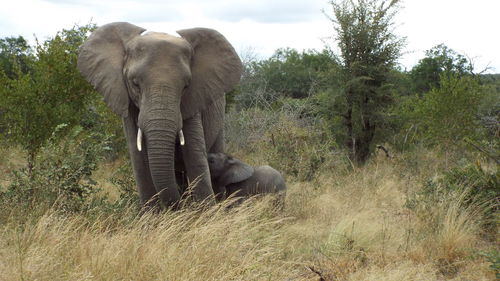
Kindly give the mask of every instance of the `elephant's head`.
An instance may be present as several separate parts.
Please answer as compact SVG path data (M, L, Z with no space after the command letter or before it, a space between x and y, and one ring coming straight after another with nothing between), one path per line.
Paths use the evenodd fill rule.
M209 153L207 157L211 176L215 183L220 186L225 186L232 183L237 183L245 180L251 177L254 172L254 168L243 162L231 156L224 153Z
M157 191L175 184L174 167L174 155L175 139L182 126L182 121L200 112L215 100L224 97L225 92L231 91L239 81L242 69L241 62L233 48L223 36L215 30L199 28L178 31L181 37L172 36L164 33L147 33L142 35L145 29L128 23L118 22L102 26L95 30L81 47L78 59L78 68L85 78L102 94L107 105L117 114L124 118L131 118L130 111L138 112L135 122L144 135L144 142L148 157L152 178ZM138 146L142 134L138 133Z

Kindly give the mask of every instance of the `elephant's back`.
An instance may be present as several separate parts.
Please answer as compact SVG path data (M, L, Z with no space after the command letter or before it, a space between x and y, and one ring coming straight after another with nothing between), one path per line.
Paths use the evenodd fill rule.
M269 166L265 165L265 166L254 167L254 175L251 177L255 179L255 185L257 189L257 193L268 192L278 192L286 190L286 186L283 177L280 172L273 168Z

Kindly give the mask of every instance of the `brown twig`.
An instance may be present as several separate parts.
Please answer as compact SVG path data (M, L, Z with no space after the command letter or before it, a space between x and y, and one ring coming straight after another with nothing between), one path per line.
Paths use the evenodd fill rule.
M478 150L483 153L491 159L495 161L499 166L500 164L500 160L497 156L493 155L492 154L491 152L477 145L470 140L466 138L465 137L464 142L465 142L470 145L474 148Z
M307 268L312 272L316 274L320 277L319 281L326 281L326 279L325 279L320 271L311 266L306 266L306 268Z
M389 152L385 147L381 145L377 145L376 148L384 151L387 158L392 158L390 154L389 153Z

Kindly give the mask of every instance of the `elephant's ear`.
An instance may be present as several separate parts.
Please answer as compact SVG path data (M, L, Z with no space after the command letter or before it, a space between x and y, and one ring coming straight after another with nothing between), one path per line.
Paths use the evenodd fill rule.
M243 162L237 159L231 157L226 161L228 161L229 169L227 169L217 182L218 185L225 186L229 184L236 183L243 181L251 177L254 172L254 168Z
M194 52L191 64L192 81L187 91L182 97L181 108L182 115L184 119L191 118L195 113L204 109L214 101L224 96L224 94L232 90L239 83L243 67L240 59L234 49L224 36L215 30L203 28L194 28L177 31L181 36L191 44Z
M78 68L84 77L102 94L107 105L116 113L123 117L128 116L128 106L129 100L126 86L124 82L123 73L123 68L125 53L125 46L128 41L141 34L146 29L124 22L116 22L101 26L93 32L80 48L78 59Z

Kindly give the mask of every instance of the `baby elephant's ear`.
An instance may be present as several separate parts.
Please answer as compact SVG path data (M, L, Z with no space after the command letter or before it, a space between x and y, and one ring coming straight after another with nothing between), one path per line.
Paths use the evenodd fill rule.
M229 184L236 183L243 181L247 179L253 175L254 171L253 167L237 159L231 157L228 159L229 169L225 171L218 181L218 185L225 186Z

